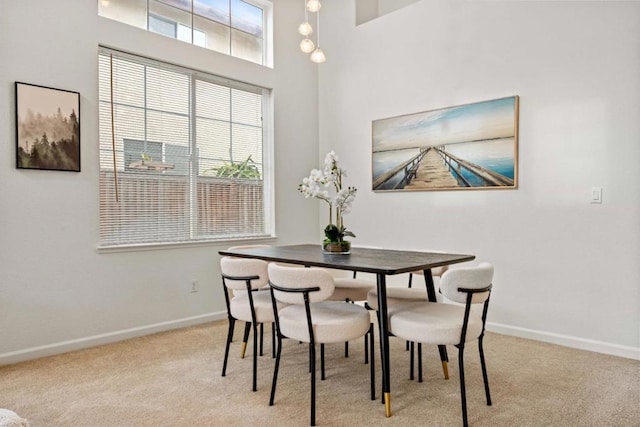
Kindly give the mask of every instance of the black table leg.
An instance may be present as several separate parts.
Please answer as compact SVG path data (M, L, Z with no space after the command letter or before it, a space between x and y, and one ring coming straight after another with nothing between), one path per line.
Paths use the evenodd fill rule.
M386 278L384 273L377 273L377 285L378 303L380 339L383 392L383 397L385 405L385 416L390 418L391 414L390 379L389 338L388 316L386 294Z
M432 274L430 269L423 270L425 280L426 290L427 288L428 300L431 302L437 302L437 299L435 287ZM445 379L449 379L448 368L448 357L447 350L445 345L438 345L443 371Z

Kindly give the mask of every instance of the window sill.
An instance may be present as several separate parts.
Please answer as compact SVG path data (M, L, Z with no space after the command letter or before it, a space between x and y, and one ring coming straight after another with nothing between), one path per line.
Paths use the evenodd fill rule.
M95 251L99 254L127 252L155 251L158 250L191 248L214 246L232 246L242 244L248 244L248 242L271 242L277 240L276 235L260 237L212 240L206 240L187 242L155 243L141 244L130 244L114 246L102 246L98 245Z

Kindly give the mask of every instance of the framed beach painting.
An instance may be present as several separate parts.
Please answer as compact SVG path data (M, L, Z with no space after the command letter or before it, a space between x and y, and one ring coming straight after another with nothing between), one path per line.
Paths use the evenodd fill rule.
M31 169L69 171L80 172L80 96L78 92L57 89L24 83L16 82L15 87L16 115L16 167L20 169Z
M372 122L372 190L377 191L416 191L482 189L517 189L518 163L518 124L519 96L497 99L377 120Z

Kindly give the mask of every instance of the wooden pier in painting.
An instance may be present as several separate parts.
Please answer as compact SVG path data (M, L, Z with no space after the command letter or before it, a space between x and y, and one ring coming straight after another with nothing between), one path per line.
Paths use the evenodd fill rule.
M404 188L409 190L412 189L437 188L454 188L459 186L458 182L449 170L448 166L444 163L440 155L436 149L428 149L426 154L418 165L414 173L414 176Z

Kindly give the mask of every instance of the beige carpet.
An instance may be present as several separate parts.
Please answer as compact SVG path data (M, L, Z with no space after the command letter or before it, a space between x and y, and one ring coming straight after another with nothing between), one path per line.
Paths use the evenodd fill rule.
M224 321L154 335L113 344L0 368L0 407L11 409L30 421L32 426L304 426L309 424L309 383L306 346L286 340L275 406L268 406L273 363L269 333L265 332L265 355L259 359L258 392L251 392L251 356L240 360L238 339L233 343L226 378L220 376L227 325ZM469 421L472 426L640 426L640 362L490 333L484 340L494 406L486 407L476 346L469 347L466 356ZM408 355L401 340L392 339L392 417L387 419L381 402L369 400L368 365L363 364L363 341L353 342L349 359L342 357L342 344L327 348L327 381L318 381L317 424L327 426L410 425L461 426L456 348L449 348L451 380L443 380L436 348L425 348L425 382L408 381ZM380 376L379 357L376 353L378 393Z

